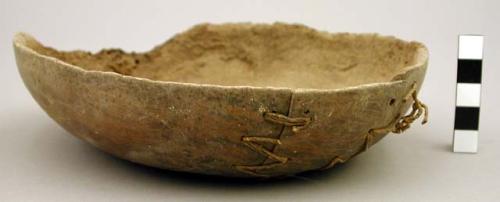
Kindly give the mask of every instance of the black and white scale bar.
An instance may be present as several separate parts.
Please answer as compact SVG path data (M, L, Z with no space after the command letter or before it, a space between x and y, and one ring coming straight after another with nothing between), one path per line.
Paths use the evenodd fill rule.
M481 80L482 76L483 44L483 36L477 35L459 35L459 45L457 69L456 105L455 116L453 146L453 152L460 152L473 153L477 152L478 144L478 132L480 109Z

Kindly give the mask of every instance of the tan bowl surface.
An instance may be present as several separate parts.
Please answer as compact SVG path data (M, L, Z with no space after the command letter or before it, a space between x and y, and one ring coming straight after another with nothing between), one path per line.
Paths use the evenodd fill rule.
M59 124L72 134L97 147L120 158L147 165L172 170L217 175L244 177L263 177L289 175L305 171L332 167L337 163L342 163L368 148L390 132L403 132L419 115L428 113L425 107L416 97L424 78L428 57L427 49L419 42L406 42L393 37L380 36L375 34L324 33L300 25L276 24L241 24L198 25L146 53L129 53L116 49L106 49L97 53L81 51L60 51L44 46L28 35L21 33L15 36L14 45L19 71L27 88L43 109ZM411 105L413 111L404 116Z

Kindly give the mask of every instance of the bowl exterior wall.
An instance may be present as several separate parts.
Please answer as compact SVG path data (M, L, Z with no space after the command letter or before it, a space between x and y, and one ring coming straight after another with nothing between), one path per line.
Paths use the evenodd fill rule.
M15 51L19 72L30 93L47 114L71 134L115 156L138 163L171 170L217 175L244 177L288 175L310 170L320 169L337 162L343 162L365 150L387 134L376 135L367 144L367 137L370 129L386 126L400 114L406 112L411 103L402 101L411 90L415 82L420 89L427 65L413 69L399 77L401 81L336 90L296 90L281 88L224 87L211 85L196 85L167 82L157 82L109 73L86 71L54 59L43 56L23 46L15 45ZM306 126L295 126L264 119L264 113L280 114L289 118L311 118Z

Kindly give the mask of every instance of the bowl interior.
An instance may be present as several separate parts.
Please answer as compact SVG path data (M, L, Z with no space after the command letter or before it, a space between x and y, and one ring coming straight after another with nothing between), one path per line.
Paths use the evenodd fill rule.
M97 53L81 51L60 51L34 43L29 46L39 53L53 57L87 70L109 71L132 76L156 80L232 86L246 86L333 89L363 84L390 81L395 76L411 68L418 62L421 44L414 42L407 42L391 37L385 37L374 34L352 34L344 33L332 34L321 32L299 25L278 24L269 25L249 24L198 25L183 33L177 35L163 44L145 53L127 53L118 49L105 49Z

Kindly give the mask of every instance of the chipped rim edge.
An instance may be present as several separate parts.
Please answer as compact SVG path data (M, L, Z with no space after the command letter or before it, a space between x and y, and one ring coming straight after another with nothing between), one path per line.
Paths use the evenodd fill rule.
M210 88L229 89L244 89L267 90L287 90L293 92L341 92L355 90L362 88L369 88L383 86L388 86L402 83L406 80L396 79L418 68L425 68L425 66L428 61L428 50L422 43L414 41L405 41L392 36L386 36L376 35L379 37L389 37L409 43L413 43L417 44L418 48L416 52L416 62L411 65L402 67L405 71L393 76L391 80L386 82L377 82L345 87L343 88L328 89L310 88L294 88L284 87L262 86L252 86L238 85L232 86L213 84L201 84L185 82L154 80L146 78L125 75L114 72L110 72L93 70L88 70L61 60L51 56L44 55L34 50L26 45L27 41L29 40L43 45L31 35L23 32L19 32L14 35L13 44L14 48L25 51L37 57L60 64L65 67L84 74L90 74L115 78L130 80L140 81L156 85L168 85L192 87Z

